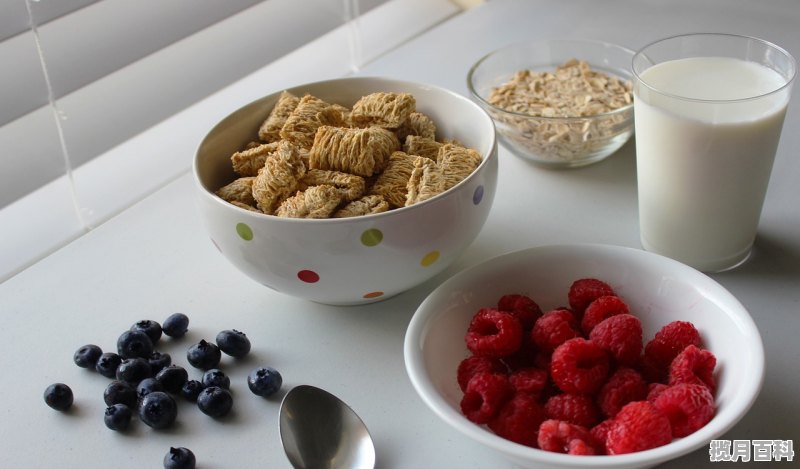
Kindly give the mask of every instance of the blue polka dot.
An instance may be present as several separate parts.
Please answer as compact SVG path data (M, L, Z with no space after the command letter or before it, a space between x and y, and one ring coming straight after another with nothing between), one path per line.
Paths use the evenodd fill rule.
M484 186L480 185L478 186L477 186L473 194L473 198L472 199L474 204L477 205L480 203L483 197L484 193Z

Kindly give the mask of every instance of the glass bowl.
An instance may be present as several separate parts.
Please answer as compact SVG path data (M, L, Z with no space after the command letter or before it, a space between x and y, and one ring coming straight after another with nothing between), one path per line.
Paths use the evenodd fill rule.
M492 116L502 143L515 155L544 166L558 168L578 167L601 161L613 153L628 141L634 131L632 90L626 105L610 111L585 116L555 117L536 116L524 111L512 111L499 107L491 102L492 91L506 83L519 71L552 72L560 65L572 59L586 62L592 70L631 83L631 63L634 52L621 46L598 41L571 39L555 39L539 41L516 43L491 52L476 62L468 72L467 83L474 100Z

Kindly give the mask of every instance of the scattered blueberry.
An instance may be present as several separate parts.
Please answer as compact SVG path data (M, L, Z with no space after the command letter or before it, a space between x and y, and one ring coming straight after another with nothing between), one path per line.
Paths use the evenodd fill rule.
M157 373L155 377L162 385L165 391L172 393L178 393L182 387L188 380L188 372L182 367L178 365L171 365L164 368Z
M179 313L174 313L167 318L162 324L162 330L165 335L174 338L179 338L185 335L188 329L189 319L185 314Z
M105 352L99 358L95 366L95 370L100 374L108 378L115 378L117 369L123 359L118 354L111 352Z
M104 414L104 423L109 429L117 431L124 431L128 429L130 425L132 417L132 413L131 408L124 404L120 403L116 403L107 407Z
M229 412L233 404L233 399L231 393L226 389L215 386L203 388L197 398L197 404L199 409L205 414L215 418L223 417Z
M82 368L94 369L98 360L103 353L99 346L91 344L87 344L79 348L74 354L73 359L76 365Z
M154 345L159 341L162 335L162 326L158 322L151 320L141 320L132 325L130 329L132 331L140 331L145 333Z
M164 391L162 384L154 378L146 378L139 382L136 388L136 393L139 399L142 399L149 394L153 392L160 391Z
M118 380L125 381L133 385L138 385L139 382L148 377L149 379L151 370L148 361L142 358L130 358L122 360L116 371L116 379Z
M230 379L222 370L214 368L206 371L201 378L201 382L204 387L210 387L215 386L227 389L230 389Z
M65 411L69 409L73 402L73 393L70 387L62 383L54 383L47 387L44 393L44 398L47 405L56 410Z
M218 347L213 343L208 342L204 340L200 340L200 342L191 346L187 352L187 360L193 367L205 370L217 367L221 358L221 353Z
M165 455L163 463L165 469L194 469L196 465L196 459L194 454L188 449L184 447L171 447L168 453Z
M168 353L164 353L155 351L147 358L151 368L151 374L154 376L165 367L170 366L172 362L171 357Z
M250 352L251 344L249 340L245 334L237 330L233 329L234 330L224 330L218 333L216 337L216 343L221 351L229 355L237 358L241 358L245 356Z
M264 367L253 370L248 376L247 381L249 389L255 394L264 397L270 396L279 390L282 384L282 377L278 371L270 367Z
M182 396L186 399L191 402L196 402L199 394L204 388L203 384L197 380L187 380L182 386L180 391Z
M134 409L136 407L138 399L136 389L128 383L123 381L113 380L106 388L104 392L104 401L108 406L112 406L116 404L123 404Z
M153 353L153 344L149 337L143 331L133 331L129 330L122 333L118 339L117 344L117 353L123 358L131 358L140 357L147 358Z
M155 391L146 395L142 400L139 406L139 416L142 421L149 426L158 429L162 429L171 425L175 420L177 416L177 405L175 401L169 394L159 391Z

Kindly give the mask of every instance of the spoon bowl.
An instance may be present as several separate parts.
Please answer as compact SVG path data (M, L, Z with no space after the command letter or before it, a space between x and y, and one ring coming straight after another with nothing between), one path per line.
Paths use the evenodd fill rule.
M292 466L297 469L337 469L341 468L360 469L373 469L375 465L375 451L373 441L365 424L349 406L331 393L310 385L299 385L290 390L282 400L279 417L280 435L284 450Z

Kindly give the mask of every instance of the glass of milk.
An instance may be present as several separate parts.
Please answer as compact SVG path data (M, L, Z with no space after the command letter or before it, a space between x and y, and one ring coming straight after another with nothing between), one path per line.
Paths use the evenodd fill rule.
M640 236L644 249L670 257L705 272L716 272L731 269L743 263L750 255L796 71L795 59L786 51L766 41L738 35L704 33L675 36L655 42L638 51L632 61L634 76L634 110L637 165Z

